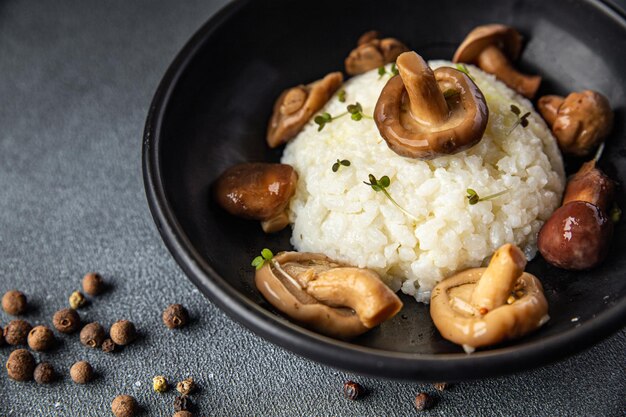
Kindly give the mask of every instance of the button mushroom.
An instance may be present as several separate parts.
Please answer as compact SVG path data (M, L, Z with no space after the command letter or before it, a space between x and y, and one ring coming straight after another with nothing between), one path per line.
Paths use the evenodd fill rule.
M592 149L599 145L610 132L612 127L614 116L608 100L603 94L590 90L574 92L564 98L554 95L543 96L538 101L538 109L550 127L557 140L560 148L563 152L580 156L588 155Z
M375 122L381 135L393 151L402 156L420 159L431 159L439 156L457 153L471 147L481 140L488 121L488 108L483 94L470 78L462 72L451 68L438 68L433 72L422 58L414 52L407 52L400 55L396 62L399 74L391 78L383 88L376 105L374 115Z
M613 232L613 222L607 218L607 210L613 199L615 184L606 175L596 167L596 159L584 164L568 183L565 193L562 206L558 208L546 222L541 229L538 236L538 248L544 259L551 264L564 269L573 270L582 270L591 268L601 263L605 258L608 252Z
M275 148L287 142L298 134L313 115L325 105L335 92L343 83L343 76L341 72L334 72L327 75L322 79L307 85L301 85L285 90L279 97L275 103L272 116L269 123L267 131L267 142L270 148Z
M227 169L217 180L213 188L214 197L220 206L230 213L243 218L261 221L262 228L267 233L277 232L290 224L286 209L292 196L294 195L298 176L295 171L290 165L266 163L242 163Z
M507 244L499 248L494 254L487 268L475 268L464 271L442 281L432 290L430 313L436 327L444 338L460 345L469 353L478 348L492 345L508 340L518 338L537 329L548 320L548 306L541 283L535 276L524 272L526 260L520 249L513 245Z
M290 252L283 252L278 254L255 273L255 284L264 297L277 309L307 327L329 336L345 339L349 339L365 332L397 314L402 307L402 302L380 279L376 273L370 270L345 266L335 262L321 254Z
M387 38L379 39L379 34L375 31L368 31L361 36L358 41L358 46L350 52L349 56L345 60L345 66L346 72L350 75L357 75L382 66L395 61L400 54L409 50L403 43L394 38Z
M521 49L522 37L514 28L500 24L490 24L479 26L470 32L455 52L453 62L475 63L484 71L492 74L511 88L527 98L533 98L541 82L541 77L522 74L515 70L509 61L518 59Z

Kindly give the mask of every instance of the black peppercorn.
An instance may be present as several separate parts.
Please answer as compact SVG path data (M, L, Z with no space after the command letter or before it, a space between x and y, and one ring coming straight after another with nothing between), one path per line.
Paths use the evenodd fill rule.
M137 334L134 324L130 321L126 320L119 320L112 325L110 329L110 337L115 344L122 346L124 346L132 342L136 338Z
M34 372L34 377L35 381L39 384L47 384L53 382L56 378L56 373L52 365L48 362L42 362L35 367Z
M45 351L50 349L53 347L55 340L53 332L47 327L42 325L38 325L33 328L29 333L27 339L28 344L31 349L35 351Z
M188 322L189 318L187 310L182 305L178 304L172 304L165 309L162 315L162 319L164 323L167 327L171 329L178 328L185 326Z
M175 412L184 411L188 411L192 408L192 404L190 399L185 395L181 396L177 396L174 401L174 408Z
M426 410L430 408L434 405L434 401L432 397L426 393L420 393L416 396L414 404L417 410L420 411Z
M97 322L93 322L84 326L80 333L80 342L84 345L92 348L96 348L101 346L106 337L105 329Z
M92 296L99 295L103 291L105 286L101 276L97 273L87 273L83 278L82 283L83 291L88 294Z
M35 367L35 360L31 353L25 349L17 349L10 354L6 364L7 373L10 378L17 381L27 381L33 378L33 375Z
M117 346L113 341L112 339L108 338L103 341L102 346L102 350L106 353L111 353L116 351L117 350Z
M345 397L351 400L356 400L365 394L365 390L363 386L353 381L348 381L344 383L343 392Z
M3 334L6 342L11 345L25 345L27 342L28 335L32 328L32 326L27 321L18 319L19 320L13 320L7 324L4 329Z
M25 314L27 307L27 300L25 295L21 292L17 290L10 290L3 295L1 304L4 311L8 314L12 315L16 315Z
M53 319L53 325L58 331L62 333L69 334L73 333L79 330L80 326L80 316L76 311L72 309L67 308L58 311L54 314Z

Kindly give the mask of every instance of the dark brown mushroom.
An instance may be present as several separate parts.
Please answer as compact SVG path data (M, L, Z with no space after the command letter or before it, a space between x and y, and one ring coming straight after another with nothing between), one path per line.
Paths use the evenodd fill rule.
M335 262L321 254L290 252L283 252L278 254L257 271L255 277L255 285L262 294L275 308L307 327L329 336L347 339L354 337L365 332L397 314L403 306L401 300L382 282L377 274L371 270L351 267Z
M295 193L298 175L290 165L266 163L242 163L227 169L217 180L214 186L214 196L219 205L232 214L244 218L262 221L263 230L267 233L272 233L281 230L290 223L286 211L290 199Z
M559 96L551 95L541 97L538 102L538 108L557 139L560 148L563 152L580 156L588 155L595 147L599 145L610 132L612 128L614 116L607 98L598 92L589 90L574 92L564 98Z
M343 76L341 72L334 72L327 75L322 79L307 85L301 85L285 90L276 101L274 106L273 113L268 126L267 135L267 142L270 148L275 148L287 142L298 134L313 115L325 105L335 92L343 83Z
M400 54L409 50L403 43L394 38L387 38L379 39L379 33L376 31L368 31L359 38L356 48L351 51L349 55L345 60L345 66L346 72L350 75L357 75L382 66L395 61Z
M522 37L514 28L499 24L489 24L477 27L469 33L454 54L453 62L460 62L476 64L484 71L492 74L511 88L527 98L533 98L541 82L541 77L527 75L520 73L512 67L511 62L518 58L521 50Z
M460 71L448 67L438 68L433 72L422 58L414 52L407 52L400 55L396 62L400 74L391 78L382 90L376 105L374 117L379 132L393 151L402 156L420 159L431 159L439 156L453 154L469 148L481 140L488 121L488 108L482 92L467 75Z

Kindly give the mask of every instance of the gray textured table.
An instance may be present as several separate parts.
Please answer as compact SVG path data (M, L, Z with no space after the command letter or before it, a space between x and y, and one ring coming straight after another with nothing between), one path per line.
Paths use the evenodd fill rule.
M307 361L270 344L233 322L205 299L186 279L164 247L151 220L143 190L140 163L141 136L148 105L165 68L192 33L225 1L116 1L79 0L59 2L0 2L0 221L0 293L16 286L26 292L33 306L26 318L34 323L50 323L53 312L66 304L69 293L79 288L82 273L99 270L114 287L82 311L85 320L97 320L108 326L121 317L135 321L142 334L140 340L115 356L81 347L76 337L61 337L61 347L37 358L51 361L63 375L62 380L48 387L10 381L4 372L0 372L0 416L107 416L112 398L121 392L136 396L148 416L171 416L174 392L158 395L151 391L151 378L160 373L175 381L192 374L203 388L194 397L200 415L223 416L369 415L404 416L415 414L412 401L418 391L435 392L430 385L387 381L350 375ZM424 415L626 416L626 331L622 331L588 351L554 365L513 376L455 385L441 396L438 406ZM160 312L170 301L187 304L195 320L189 328L173 333L161 325ZM93 383L82 386L70 382L68 367L81 358L92 362L99 375ZM363 401L349 402L339 392L345 379L356 379L372 391ZM11 349L0 347L0 358L4 364ZM0 325L10 318L1 312Z

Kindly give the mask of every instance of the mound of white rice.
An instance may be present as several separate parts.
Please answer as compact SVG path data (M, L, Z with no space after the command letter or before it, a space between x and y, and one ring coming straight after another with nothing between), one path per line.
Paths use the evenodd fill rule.
M429 161L423 161L402 157L391 151L380 135L373 120L366 118L354 122L348 115L328 123L321 132L312 120L285 149L282 162L293 166L299 175L297 190L290 204L290 218L293 224L292 243L297 250L322 253L332 258L352 265L376 270L391 288L414 296L419 301L428 302L431 289L444 278L460 270L481 265L504 243L514 243L521 247L529 260L535 256L537 234L542 224L559 205L565 182L562 160L554 138L529 101L521 97L493 77L472 66L467 67L486 98L490 112L488 127L481 142L467 151ZM345 111L347 103L361 102L364 115L372 115L378 96L389 76L380 77L375 69L345 82L346 101L342 103L334 96L321 112L337 115ZM370 173L379 178L386 175L392 180L387 190L400 206L417 218L417 222L393 205L383 194L364 184ZM517 118L510 110L511 103L530 114L528 127L519 126L507 135ZM466 197L468 187L475 190L481 197L507 190L501 197L471 205ZM337 159L351 161L350 167L343 166L335 173L331 168ZM443 61L434 61L429 63L433 68L453 64Z

